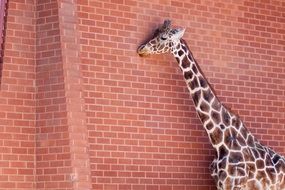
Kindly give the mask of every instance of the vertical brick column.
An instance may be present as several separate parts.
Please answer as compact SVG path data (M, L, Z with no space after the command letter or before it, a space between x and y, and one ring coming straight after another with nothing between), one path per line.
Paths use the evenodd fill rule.
M91 189L90 170L88 147L88 134L86 126L86 116L84 104L83 89L80 68L80 46L79 42L77 10L76 1L74 0L69 1L61 0L59 2L59 17L60 31L62 55L63 68L64 72L67 115L67 119L70 142L71 159L72 169L71 179L73 183L73 189L80 190Z
M54 189L52 190L60 189L71 190L72 188L71 176L72 171L70 154L68 126L67 118L64 74L61 51L60 34L58 14L58 4L57 0L51 0L47 1L37 1L37 20L36 18L37 29L36 68L36 83L37 91L36 98L37 102L36 107L37 116L36 125L36 130L37 134L36 139L36 163L37 189Z
M90 189L89 179L90 179L87 139L87 132L85 126L85 121L84 102L82 97L79 50L77 34L77 28L76 5L74 1L61 1L52 0L38 2L37 9L38 13L37 22L37 116L37 189Z
M13 190L17 189L26 190L35 190L35 103L34 96L35 98L35 59L35 36L36 32L35 27L35 0L25 1L8 0L8 6L7 29L5 39L5 50L4 54L2 76L0 94L0 190Z

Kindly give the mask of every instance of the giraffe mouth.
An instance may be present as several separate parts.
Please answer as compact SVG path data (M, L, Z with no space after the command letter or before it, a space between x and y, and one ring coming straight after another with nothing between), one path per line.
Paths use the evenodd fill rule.
M149 54L148 50L145 45L142 45L138 48L137 53L138 53L140 57L144 57L149 55L150 53Z

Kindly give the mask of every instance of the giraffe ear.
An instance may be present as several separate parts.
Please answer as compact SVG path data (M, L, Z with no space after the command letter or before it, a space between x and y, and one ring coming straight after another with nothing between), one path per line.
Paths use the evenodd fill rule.
M184 28L178 28L176 29L172 29L172 31L171 31L174 35L173 36L174 38L179 39L183 37L181 36L183 36L186 29Z

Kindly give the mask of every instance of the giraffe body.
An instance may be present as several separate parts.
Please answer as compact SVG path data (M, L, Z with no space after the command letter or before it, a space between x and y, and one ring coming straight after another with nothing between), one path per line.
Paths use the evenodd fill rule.
M203 74L186 43L182 38L185 29L170 29L170 21L167 20L162 27L156 31L154 38L147 43L139 47L138 52L141 55L157 54L171 52L176 59L183 74L186 83L192 98L198 115L213 147L216 151L216 157L210 166L211 174L215 181L216 186L218 190L281 190L285 189L285 158L276 153L268 147L262 145L247 129L239 117L234 114L221 103Z

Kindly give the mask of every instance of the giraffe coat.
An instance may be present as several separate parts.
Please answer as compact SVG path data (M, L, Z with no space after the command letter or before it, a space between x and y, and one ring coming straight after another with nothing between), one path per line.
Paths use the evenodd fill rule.
M202 72L197 62L194 58L185 40L182 39L185 29L170 29L170 21L165 21L164 25L156 31L153 39L139 47L138 52L141 55L157 54L169 52L173 54L178 63L194 103L198 115L213 147L216 151L216 157L210 166L211 175L214 179L216 186L218 190L280 190L285 189L285 158L259 142L247 129L242 121L237 115L233 113L220 102L209 83Z

